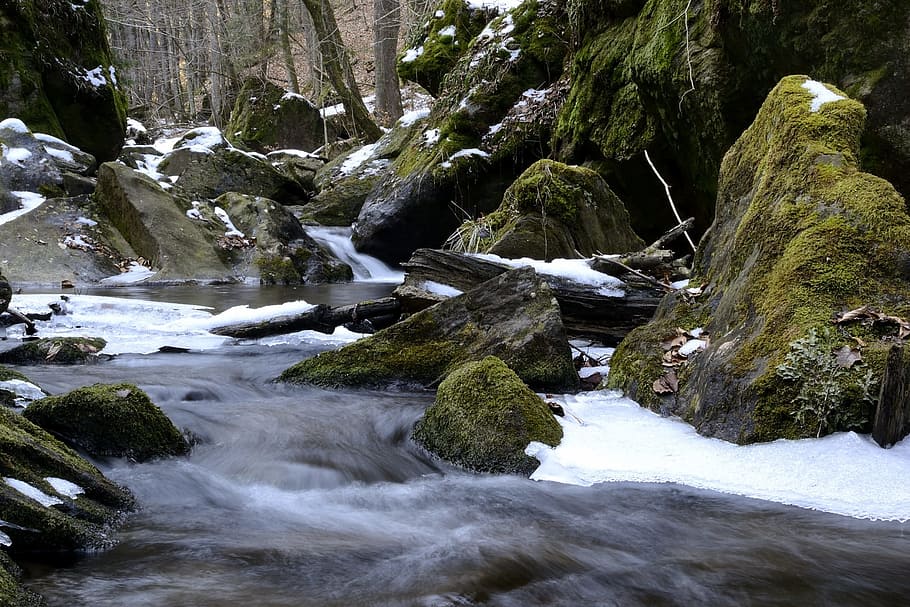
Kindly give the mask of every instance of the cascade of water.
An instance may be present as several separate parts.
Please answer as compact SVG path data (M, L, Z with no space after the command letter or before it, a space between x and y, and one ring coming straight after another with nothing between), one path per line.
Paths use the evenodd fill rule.
M355 281L399 283L403 280L403 272L387 265L383 262L373 257L360 253L355 249L351 240L351 229L342 227L310 227L306 228L307 233L314 239L325 246L340 260L350 265L354 273Z

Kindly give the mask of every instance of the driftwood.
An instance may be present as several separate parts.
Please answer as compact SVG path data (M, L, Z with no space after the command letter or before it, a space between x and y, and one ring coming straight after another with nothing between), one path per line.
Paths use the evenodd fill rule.
M0 316L6 315L10 318L3 317L0 326L10 326L16 324L22 323L26 325L26 335L33 335L38 332L33 321L29 316L20 312L14 308L9 307L12 297L13 292L10 283L0 274Z
M881 389L873 424L872 437L881 447L889 447L902 439L910 433L910 358L902 345L893 345L889 352L883 377Z
M616 344L632 329L650 320L664 292L651 286L630 288L623 297L610 297L599 293L597 289L571 283L557 277L540 276L553 290L561 309L564 325L570 334L594 336L609 344ZM442 283L463 291L470 290L481 283L510 269L507 265L456 252L431 249L418 249L403 266L407 272L404 290L411 293L423 283L427 281ZM422 303L416 299L410 299L404 311L415 311ZM423 306L431 305L435 300L430 296L425 299Z
M337 326L375 319L385 320L390 317L397 319L401 310L400 302L395 298L389 297L346 306L336 307L320 304L302 313L274 318L258 322L238 323L212 329L211 333L230 337L251 339L306 330L312 330L331 334Z

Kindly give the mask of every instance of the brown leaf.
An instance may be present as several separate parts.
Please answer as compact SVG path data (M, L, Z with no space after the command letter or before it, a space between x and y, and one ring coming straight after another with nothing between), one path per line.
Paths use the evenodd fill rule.
M835 353L837 365L842 368L851 368L855 363L863 361L861 353L858 349L845 345Z
M54 357L58 354L62 347L62 342L54 342L49 348L45 357L45 360L49 361L54 359Z
M660 378L654 381L652 388L655 393L660 394L668 394L675 393L678 389L678 379L675 371L671 369Z

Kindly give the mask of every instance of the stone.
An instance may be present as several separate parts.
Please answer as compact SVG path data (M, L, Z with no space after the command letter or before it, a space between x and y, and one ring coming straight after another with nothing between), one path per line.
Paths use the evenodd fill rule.
M463 362L479 360L491 355L499 357L526 383L534 389L561 392L577 390L578 380L558 306L549 287L539 280L532 268L521 268L504 273L459 296L441 302L373 335L335 351L326 352L302 361L283 372L279 379L286 382L315 384L328 387L351 386L379 387L393 385L416 386L435 386Z
M876 407L872 430L872 437L881 447L888 447L892 446L910 434L910 357L906 357L905 348L900 345L892 345L888 354L881 384L881 389Z
M416 424L413 436L416 441L441 458L474 471L530 475L539 464L536 459L525 454L525 449L531 441L537 441L554 447L558 445L562 437L562 430L541 397L524 384L518 376L498 358L491 356L479 361L467 363L455 370L440 384L434 403Z
M720 171L715 221L698 248L690 289L667 295L651 322L629 333L612 358L608 383L653 409L683 418L701 433L740 443L818 436L841 430L869 431L890 346L898 330L876 325L876 315L844 314L847 310L868 309L893 318L907 317L910 288L906 259L910 256L910 220L904 200L889 182L859 170L860 142L866 115L864 107L835 88L796 75L784 78L769 95L754 121L725 156ZM710 337L705 348L682 362L674 362L679 387L665 381L669 340L697 327ZM859 351L846 363L836 355L846 346ZM656 385L671 386L658 395Z
M123 513L134 508L134 499L130 493L104 477L98 469L61 442L21 415L0 406L0 510L3 514L2 530L11 540L10 552L15 555L45 555L57 552L76 552L110 547L113 543L109 528L121 521ZM30 491L26 483L34 489L31 493L42 500L38 500L21 491Z
M24 1L4 4L0 12L0 53L4 58L0 71L0 118L15 116L35 131L44 132L66 141L102 161L114 160L123 144L126 126L126 99L119 86L99 1L74 4L60 0L46 2Z
M512 259L527 257L534 259L576 258L580 254L588 258L597 253L611 254L640 250L645 244L630 227L628 212L599 174L583 167L574 167L550 160L540 160L527 169L505 192L502 203L497 210L476 220L465 222L447 241L447 246L459 251L489 253Z
M21 365L52 364L70 365L75 364L84 364L96 360L97 356L106 345L106 341L101 338L79 337L54 337L25 342L18 346L0 353L0 363Z
M96 457L125 457L138 462L159 458L186 454L190 450L187 441L167 417L142 390L131 384L95 384L58 396L53 396L31 403L24 412L24 417L70 444Z
M334 130L325 124L318 109L301 95L288 92L273 84L256 79L247 79L238 94L228 123L225 128L230 140L242 147L261 153L284 149L293 149L311 152L322 146L326 140L334 140L336 136Z

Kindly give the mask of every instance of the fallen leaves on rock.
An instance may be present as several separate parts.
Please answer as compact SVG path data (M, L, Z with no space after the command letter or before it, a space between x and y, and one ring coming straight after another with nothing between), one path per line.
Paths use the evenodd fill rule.
M661 395L674 393L678 391L679 382L676 370L698 352L706 348L709 342L708 336L701 328L688 330L677 328L674 334L669 336L660 343L664 352L661 363L667 370L664 376L654 381L652 388L654 392Z
M902 340L910 336L910 324L906 320L896 316L888 315L876 310L868 305L865 305L858 308L846 312L838 313L833 322L836 324L844 324L852 322L859 322L874 325L879 324L896 325L898 332L898 339Z

